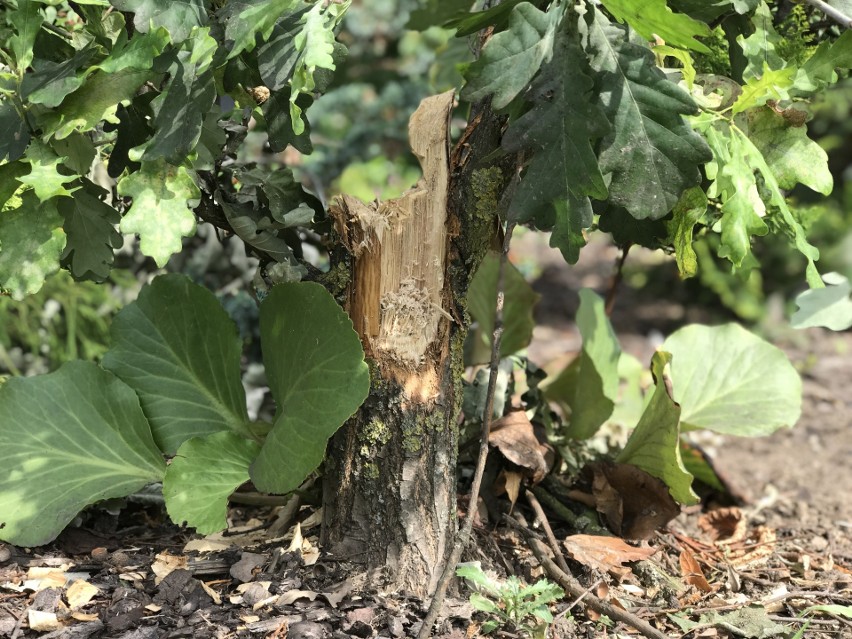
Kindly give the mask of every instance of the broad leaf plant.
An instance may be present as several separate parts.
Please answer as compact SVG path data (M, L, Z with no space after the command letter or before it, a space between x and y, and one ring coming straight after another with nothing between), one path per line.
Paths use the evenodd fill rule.
M301 256L300 232L333 238L324 205L286 166L246 162L242 152L250 126L265 132L269 152L314 150L309 114L348 52L337 39L352 0L0 0L0 292L18 301L38 291L50 275L64 268L77 280L106 281L124 234L138 236L138 250L162 268L203 222L237 235L262 265L257 287L265 369L277 410L271 422L250 420L240 376L241 346L236 327L210 292L180 275L159 275L112 323L110 349L100 364L74 361L45 376L11 379L0 386L0 539L27 546L48 543L86 506L161 481L169 516L206 534L225 528L228 495L249 479L259 490L287 494L320 466L328 439L367 397L370 381L364 351L348 317ZM471 103L487 99L506 119L501 151L523 158L522 172L501 212L505 219L546 232L570 264L576 262L591 229L609 232L619 245L640 244L672 253L683 278L696 275L695 237L717 235L719 255L738 273L754 268L753 237L780 232L808 261L800 325L849 326L848 285L828 277L833 293L823 294L818 258L787 193L799 184L825 195L833 189L826 154L808 135L808 103L852 68L852 31L832 36L786 60L769 5L761 0L566 0L483 3L466 0L428 0L411 14L410 28L444 27L478 44L483 30L491 34L463 70L459 114ZM801 382L781 352L736 326L692 327L671 335L651 364L657 384L641 406L632 437L618 458L663 479L681 504L696 499L677 447L681 429L702 428L753 436L795 423L799 413ZM599 298L586 290L577 319L584 341L581 356L545 387L545 398L564 407L567 418L561 437L587 439L618 410L619 380L631 364L618 346ZM532 328L522 309L535 299L509 275L507 351L523 349ZM470 293L470 311L483 327L490 327L497 258L488 257ZM728 75L709 72L709 57L723 57Z

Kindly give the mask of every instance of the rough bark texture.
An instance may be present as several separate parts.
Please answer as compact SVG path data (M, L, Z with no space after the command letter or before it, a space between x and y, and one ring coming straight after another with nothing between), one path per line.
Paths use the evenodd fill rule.
M462 353L469 320L463 303L470 278L496 233L498 202L507 182L508 170L498 167L501 120L487 110L473 115L463 137L451 154L448 143L448 126L453 97L450 93L426 99L411 119L409 133L412 149L423 167L424 177L416 187L395 201L368 205L346 196L332 210L338 237L348 252L352 271L344 299L371 365L372 384L370 396L361 409L331 441L326 469L323 542L332 553L363 563L366 568L386 568L386 578L397 587L423 596L434 587L441 564L450 551L456 528L456 496L457 422L461 401Z

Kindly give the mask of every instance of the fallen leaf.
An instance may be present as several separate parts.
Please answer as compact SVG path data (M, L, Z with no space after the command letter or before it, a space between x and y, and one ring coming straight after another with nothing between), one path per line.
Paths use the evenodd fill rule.
M494 422L489 435L489 444L496 447L506 459L525 470L524 474L530 478L533 483L539 483L546 475L550 469L546 456L550 450L548 446L539 442L532 424L524 411L515 411Z
M155 560L150 567L155 576L154 585L159 585L165 577L175 570L180 569L186 569L188 562L187 557L182 555L172 555L166 552L156 554Z
M243 622L248 623L252 623L256 622L260 620L260 617L259 617L255 615L241 615L240 618Z
M221 595L207 583L203 581L200 581L203 590L208 594L216 605L221 605L222 602Z
M593 493L596 499L596 509L603 514L612 530L626 539L650 539L658 529L680 514L680 508L671 496L665 483L642 470L629 464L604 463L594 465Z
M502 479L502 486L510 500L511 505L514 506L518 498L523 477L520 473L503 469L498 481Z
M589 567L612 575L620 579L630 573L630 569L622 565L628 562L644 560L655 554L656 549L650 548L640 548L629 545L623 540L616 537L585 535L571 535L562 542L569 555L575 560Z
M735 506L715 509L701 516L698 520L697 525L705 534L710 541L737 541L744 538L746 534L747 523L741 510Z
M711 592L714 590L707 580L703 572L699 563L695 557L689 550L684 548L680 551L679 561L682 575L686 583L695 587L699 590L705 593Z
M308 590L298 590L294 589L284 593L278 597L277 605L282 606L291 604L300 599L307 599L311 601L315 600L319 593Z
M62 627L55 613L30 609L27 613L28 615L28 622L30 629L39 632L46 632L56 630Z
M80 611L74 611L70 614L72 618L78 621L85 622L97 621L99 619L99 615L96 613L84 613Z
M80 608L88 604L95 595L99 594L99 589L85 580L79 579L73 582L66 591L66 599L69 605L72 610Z

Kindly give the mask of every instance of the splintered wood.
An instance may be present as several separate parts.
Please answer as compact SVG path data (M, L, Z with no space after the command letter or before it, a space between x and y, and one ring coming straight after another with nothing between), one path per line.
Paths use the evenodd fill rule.
M410 146L421 164L423 176L416 186L397 199L366 204L354 197L343 196L332 208L338 231L355 260L349 295L349 313L370 357L381 364L386 363L407 371L420 369L429 346L437 339L441 320L450 321L443 307L443 295L447 237L447 195L449 180L449 119L453 103L453 91L423 100L409 122Z

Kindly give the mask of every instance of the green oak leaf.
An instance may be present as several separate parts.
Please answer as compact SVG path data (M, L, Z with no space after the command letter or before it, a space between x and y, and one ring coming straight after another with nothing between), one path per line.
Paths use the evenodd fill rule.
M667 221L666 225L675 248L675 257L680 275L684 278L694 277L698 271L698 260L692 245L693 241L693 229L695 225L707 210L708 202L707 196L700 187L693 187L686 190L673 210L673 217L671 221Z
M83 132L91 130L100 125L103 120L114 121L116 111L120 102L132 99L140 86L157 75L151 70L126 69L115 73L97 72L88 77L82 87L67 96L57 109L44 115L43 120L45 133L63 139L75 131Z
M606 198L607 190L592 144L608 132L608 123L597 105L591 101L592 81L585 72L586 58L576 39L578 34L574 30L570 33L561 32L556 36L552 60L545 65L525 97L535 103L529 111L511 123L503 138L503 148L512 152L524 149L536 149L531 162L514 194L508 213L521 223L534 220L537 228L545 228L555 202L559 202L557 220L559 245L570 246L582 239L582 229L591 226L591 208L587 197ZM577 250L567 249L569 261L576 261Z
M228 221L234 231L243 241L265 253L278 263L298 264L291 248L272 225L268 216L264 211L255 209L251 204L241 204L229 202L220 194L218 199ZM306 273L300 264L300 269Z
M64 158L63 164L79 175L87 175L92 168L92 164L97 152L95 147L90 137L84 134L74 132L70 135L62 139L54 139L50 141L50 145L54 152L60 157Z
M813 288L806 291L797 296L795 301L798 308L791 320L791 325L795 328L824 327L837 331L842 331L852 327L852 286L847 278L838 273L831 272L822 276L826 286L822 288Z
M601 0L604 6L619 22L626 22L647 41L659 38L669 44L710 54L709 49L695 37L709 37L711 32L707 24L698 21L685 14L673 12L667 5L666 0Z
M290 98L292 93L286 88L279 91L273 92L269 99L260 106L266 122L270 148L275 153L281 152L289 145L306 155L314 152L310 136L310 123L300 114L301 124L295 124L292 119L291 103ZM307 94L302 94L296 99L302 115L313 102L313 98ZM297 129L303 133L295 134Z
M782 45L782 39L774 27L774 18L766 2L760 1L751 19L753 30L748 37L738 36L737 41L741 48L746 60L746 66L743 72L743 79L747 81L753 78L757 78L763 75L765 69L776 70L782 69L785 65L784 59L777 53L777 49Z
M720 257L726 257L737 267L741 266L751 250L751 235L765 235L770 230L762 218L765 213L765 206L759 193L752 163L742 137L734 134L731 128L726 124L712 126L706 130L706 137L715 155L715 162L708 170L708 177L714 180L707 195L720 198L722 202L721 236Z
M272 91L276 91L287 86L299 61L301 54L296 46L295 37L303 28L303 22L307 7L302 7L285 16L275 25L268 40L257 47L258 70L266 87Z
M596 71L595 82L602 108L611 125L611 131L601 142L599 152L600 171L613 174L609 186L610 202L625 208L637 219L660 219L674 207L684 190L700 182L699 166L713 158L703 139L691 129L682 114L697 113L697 108L689 94L672 82L656 67L653 54L644 44L632 42L626 28L610 23L599 10L588 13L588 51L592 69Z
M461 37L472 34L489 27L493 27L495 33L504 30L510 18L512 10L521 0L505 0L482 11L470 11L470 3L454 15L448 16L449 19L441 24L445 29L456 29L456 37ZM416 12L412 12L409 24L415 19ZM441 1L440 5L446 5L451 3ZM430 26L435 25L434 20Z
M420 31L424 31L434 26L445 26L448 20L461 16L468 16L473 3L469 0L425 0L425 2L420 2L411 12L405 28ZM519 0L507 0L496 6L502 6L507 4L514 5Z
M703 22L710 23L732 9L739 14L744 14L749 13L754 10L761 0L669 0L669 4L676 10Z
M119 195L133 197L133 203L121 221L120 230L124 233L140 235L140 248L143 253L153 258L159 267L164 267L171 255L181 250L181 238L193 235L196 229L196 220L192 210L200 202L200 191L186 168L173 166L160 160L143 163L140 171L127 175L119 180L117 187Z
M815 265L820 255L819 250L808 242L804 229L787 204L785 195L761 152L741 130L734 130L734 135L740 138L740 144L748 159L749 163L763 179L763 185L769 195L769 202L777 209L781 216L779 221L792 239L794 245L808 260L806 271L807 281L812 288L818 288L824 286Z
M118 212L100 199L107 193L85 178L82 187L75 191L72 198L64 198L59 201L59 212L64 216L64 230L68 237L62 259L67 262L71 272L77 279L91 279L102 283L108 277L114 260L114 250L122 247L123 239L115 227L121 220Z
M244 188L250 195L251 201L256 201L258 189L268 202L270 216L278 223L282 224L286 227L294 225L289 221L296 217L292 213L299 211L312 217L315 211L322 211L322 205L315 197L305 192L300 182L296 180L290 168L286 167L270 170L264 167L257 167L247 171L240 172L238 176L242 187L254 187L254 189ZM310 217L301 221L304 226L310 222ZM250 200L241 200L245 202Z
M681 405L681 423L686 428L697 429L701 428L738 436L758 436L767 435L782 427L792 427L799 418L801 410L801 379L783 351L768 343L735 323L714 327L690 325L680 329L667 338L661 348L672 354L671 375L675 400Z
M205 116L202 125L198 143L195 148L196 156L192 163L192 168L197 171L205 170L210 171L214 169L215 163L220 157L227 140L227 136L224 130L219 125L219 120L222 115L219 109L214 107Z
M752 108L764 105L771 100L778 101L789 100L789 89L793 87L796 69L792 67L775 70L771 70L765 66L760 76L751 77L742 88L742 92L732 107L732 113L737 114Z
M182 275L171 274L157 277L150 285L143 288L137 300L120 311L111 325L112 346L104 357L103 366L119 377L137 392L158 446L167 454L172 454L188 439L225 430L250 437L244 392L240 378L241 341L235 326L213 294Z
M0 162L7 160L12 163L23 155L30 141L28 127L11 101L0 99Z
M558 403L570 417L566 433L570 438L584 439L591 437L612 414L617 397L619 381L618 367L621 351L619 344L606 312L603 300L589 289L580 289L580 305L575 320L583 339L582 352L546 388L544 397Z
M67 95L78 89L84 83L86 76L93 70L87 66L96 51L93 47L86 47L78 52L71 58L58 63L53 61L37 59L33 62L34 72L25 74L21 86L22 96L32 103L41 104L52 109L59 105Z
M229 0L217 13L218 20L224 25L226 39L233 42L228 55L228 59L234 58L244 51L252 51L256 44L256 38L259 34L262 40L268 40L278 19L286 13L292 12L304 6L302 0Z
M835 70L839 68L846 69L852 68L852 31L846 30L833 42L827 40L820 43L813 55L798 69L793 87L798 91L805 94L813 94L835 83L839 79Z
M137 31L144 34L148 32L150 28L164 27L171 37L172 42L178 43L183 41L189 37L193 27L202 27L207 24L207 1L200 0L110 0L111 4L121 11L134 13L134 25Z
M148 424L133 390L111 374L88 362L71 361L52 374L26 378L13 378L0 387L0 448L3 452L3 464L0 470L0 539L22 546L38 546L53 540L84 507L104 499L128 496L148 484L162 480L165 468L161 453L154 444Z
M57 157L50 147L36 140L29 147L25 155L24 161L30 164L32 170L27 174L20 177L19 181L23 184L32 187L39 200L44 202L54 197L63 196L71 196L74 189L70 191L63 186L69 182L76 180L79 176L75 175L64 175L58 172L58 168L63 165L64 158Z
M29 167L24 161L15 161L2 164L0 164L0 211L4 206L12 195L21 188L20 177L28 172Z
M15 30L16 34L10 37L8 42L14 56L19 74L23 74L24 70L29 67L33 59L33 48L36 37L44 19L40 11L41 4L33 0L18 0L17 9L13 9L4 7L4 11L7 15L7 20Z
M563 14L562 9L556 6L544 13L528 2L521 2L515 6L510 14L508 30L498 33L487 41L478 60L469 67L466 74L467 83L461 94L463 99L473 102L492 94L493 108L501 109L523 90L536 74L543 63L551 59L556 28Z
M526 347L531 340L534 326L533 309L541 296L537 294L513 264L506 262L503 283L504 297L503 320L503 332L501 340L501 353L504 358ZM500 254L490 250L484 257L471 282L467 298L468 311L479 326L479 338L487 348L488 359L493 338Z
M311 96L318 90L322 71L330 72L336 69L336 57L340 56L343 50L336 49L334 32L349 6L349 1L341 4L330 3L326 6L322 3L317 3L305 14L303 29L295 35L294 44L300 55L289 81L290 91L290 114L294 134L298 136L305 132L305 125L301 116L303 112L298 99L303 94Z
M315 282L281 283L273 287L260 308L261 341L269 386L277 405L276 417L259 455L250 468L250 476L257 488L265 492L284 493L294 490L322 462L328 439L358 408L368 395L370 384L369 371L359 337L354 330L350 319L327 290Z
M616 459L617 463L631 464L660 479L668 486L671 496L679 503L688 505L697 503L701 500L692 490L693 477L686 469L681 458L679 425L681 413L681 408L672 397L665 380L665 367L673 359L669 353L659 351L654 354L651 366L656 385L654 392L639 421L629 438L624 448Z
M143 33L137 33L128 40L122 39L118 41L108 57L98 64L97 68L106 73L117 73L127 70L148 70L152 68L155 59L164 51L170 40L168 31L162 27L158 27Z
M198 533L207 535L227 528L228 498L234 490L249 479L249 467L262 447L259 443L244 438L232 432L219 432L203 437L195 437L182 443L167 469L163 483L163 493L168 513L173 522L194 527Z
M167 72L169 77L162 91L151 103L154 114L153 122L154 134L147 142L129 151L130 160L148 162L162 158L174 165L180 165L195 148L200 138L205 114L209 112L216 97L216 91L212 67L212 50L217 45L205 28L195 33L191 41L193 49L177 51Z
M828 165L828 155L819 144L808 137L806 126L797 126L789 122L781 115L768 108L750 110L748 114L748 134L752 142L760 151L776 179L781 189L793 189L798 182L824 195L829 195L833 189L833 178Z
M559 249L567 263L574 264L578 261L581 248L586 245L586 239L583 231L593 225L594 213L589 198L585 197L577 198L570 194L563 200L559 200L554 203L554 222L549 243L550 247Z
M21 205L16 209L0 211L0 289L9 292L14 300L19 300L40 290L46 277L58 271L60 266L60 258L66 243L66 236L62 228L62 219L57 210L55 200L40 202L33 191L27 190L21 196Z

